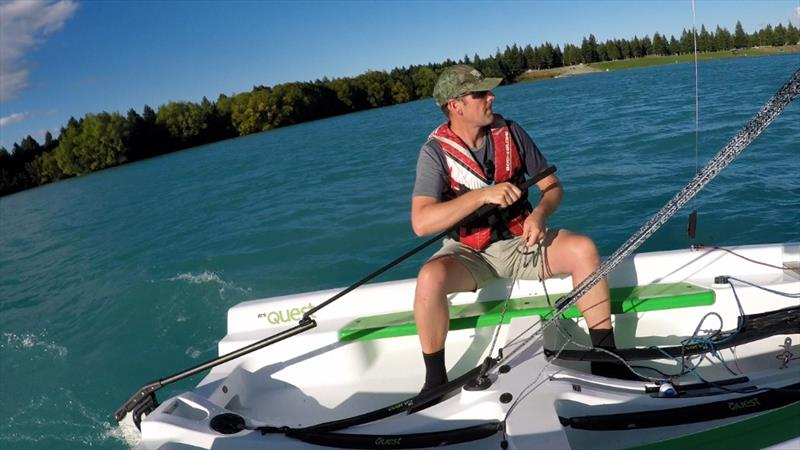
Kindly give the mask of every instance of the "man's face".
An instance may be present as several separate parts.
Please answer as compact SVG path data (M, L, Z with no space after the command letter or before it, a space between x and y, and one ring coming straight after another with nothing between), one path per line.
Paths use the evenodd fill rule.
M461 111L461 117L464 121L477 126L486 126L492 123L494 116L492 107L495 97L491 91L481 91L468 94L456 100L461 103L460 107Z

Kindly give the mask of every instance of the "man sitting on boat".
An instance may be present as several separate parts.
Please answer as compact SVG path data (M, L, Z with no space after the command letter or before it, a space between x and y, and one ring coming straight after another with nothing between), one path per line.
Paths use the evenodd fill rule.
M598 249L590 238L565 230L547 230L545 221L557 208L563 195L563 189L557 177L552 174L535 183L542 194L535 208L529 203L527 193L517 187L526 177L533 177L547 168L547 162L528 134L517 124L493 112L494 95L491 90L499 85L501 78L485 78L478 70L466 65L456 65L443 70L432 94L448 120L433 131L420 151L411 208L411 221L414 232L420 236L440 232L453 226L486 204L498 205L496 212L462 227L443 243L443 247L424 264L419 273L415 292L414 313L426 368L426 375L423 392L447 382L444 349L449 321L447 295L455 292L474 291L495 278L540 279L558 274L570 274L576 286L600 265ZM604 279L577 302L587 323L593 345L605 348L615 348L610 312L608 284ZM594 363L593 372L602 375L619 375L621 371L614 363Z

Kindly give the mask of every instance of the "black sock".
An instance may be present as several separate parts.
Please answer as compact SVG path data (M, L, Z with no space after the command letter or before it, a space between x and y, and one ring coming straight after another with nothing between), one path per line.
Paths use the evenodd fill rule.
M631 380L639 380L640 378L634 374L623 364L617 360L612 361L591 361L591 374L612 378ZM613 329L590 329L589 332L593 347L600 348L612 351L616 349Z
M444 349L430 354L423 353L423 357L426 369L425 382L423 386L422 391L434 388L443 384L447 383L448 380L445 365L445 352Z
M592 344L593 347L597 347L610 350L616 348L614 336L613 329L589 329L589 333Z

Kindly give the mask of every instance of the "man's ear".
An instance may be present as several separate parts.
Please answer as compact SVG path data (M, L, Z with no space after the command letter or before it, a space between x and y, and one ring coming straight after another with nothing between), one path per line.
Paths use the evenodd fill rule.
M461 106L460 108L461 103L459 100L455 99L451 99L449 100L448 101L448 108L451 114L456 114L461 115Z

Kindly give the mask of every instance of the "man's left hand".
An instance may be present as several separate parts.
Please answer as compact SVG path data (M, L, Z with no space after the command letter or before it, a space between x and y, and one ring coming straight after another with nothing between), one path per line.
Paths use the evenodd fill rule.
M530 247L540 242L544 239L546 230L544 217L540 214L534 211L525 219L523 229L522 237L528 247Z

